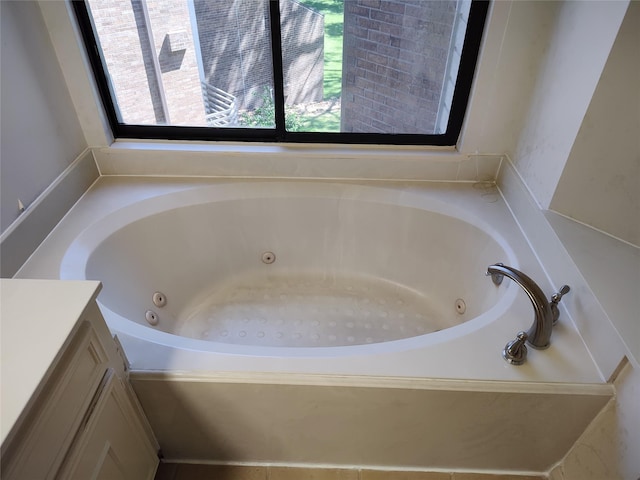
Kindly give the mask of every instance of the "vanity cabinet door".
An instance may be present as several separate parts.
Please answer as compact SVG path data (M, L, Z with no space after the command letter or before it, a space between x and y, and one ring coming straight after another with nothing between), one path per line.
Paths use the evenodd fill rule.
M109 363L108 355L89 322L83 322L69 348L63 356L50 381L34 406L32 414L25 420L25 424L11 446L3 453L2 464L2 478L10 479L52 479L63 461L81 423L85 412L98 389Z
M149 439L132 400L129 395L126 387L118 376L109 370L103 383L104 387L97 400L85 427L80 433L78 439L68 456L61 472L60 478L82 480L93 479L116 480L136 480L153 479L158 463L158 457Z

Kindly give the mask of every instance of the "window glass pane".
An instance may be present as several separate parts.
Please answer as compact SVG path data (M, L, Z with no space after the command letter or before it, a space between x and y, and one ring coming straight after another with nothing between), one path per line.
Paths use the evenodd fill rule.
M284 85L287 123L288 131L404 134L441 134L446 131L471 2L467 0L282 0L280 5L283 52Z
M290 131L319 132L341 132L342 65L344 6L344 0L280 0L283 72L284 85L286 129Z
M119 122L128 125L151 125L273 128L275 124L273 102L273 74L268 0L87 0L106 71Z

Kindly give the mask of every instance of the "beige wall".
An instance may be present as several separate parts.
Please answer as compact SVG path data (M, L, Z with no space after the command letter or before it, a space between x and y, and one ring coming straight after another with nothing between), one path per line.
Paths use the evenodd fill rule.
M10 1L0 1L1 30L1 111L0 125L1 231L5 230L19 216L18 199L27 207L83 152L87 144L38 5L34 2Z
M552 200L551 209L640 247L640 54L640 2L631 2L614 45L583 121Z
M499 49L483 48L477 69L476 81L461 141L465 152L500 153L514 157L519 138L531 107L531 102L541 66L549 49L557 16L562 2L515 1L493 3L489 20L489 28L484 34L484 45L499 44Z
M527 117L512 159L517 169L542 209L548 208L571 149L616 36L627 6L628 2L614 1L573 2L569 1L561 4L553 29L550 45L540 68L535 74L537 78L533 96L527 113Z

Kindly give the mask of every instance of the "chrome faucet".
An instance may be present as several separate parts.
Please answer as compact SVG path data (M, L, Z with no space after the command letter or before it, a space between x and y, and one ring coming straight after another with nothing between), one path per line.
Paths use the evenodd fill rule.
M516 340L508 343L503 353L506 360L514 364L522 364L526 356L526 350L525 341L536 349L544 349L549 346L552 329L559 316L559 311L557 306L563 295L570 291L569 286L565 285L554 295L549 303L539 286L529 277L515 268L499 263L488 266L486 275L491 276L494 284L501 285L504 275L517 283L525 292L531 301L534 309L534 321L528 332L519 332Z

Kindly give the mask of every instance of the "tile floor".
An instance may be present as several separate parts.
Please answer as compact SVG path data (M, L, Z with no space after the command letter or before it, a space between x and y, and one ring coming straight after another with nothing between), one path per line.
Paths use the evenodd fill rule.
M426 472L355 469L311 468L258 466L236 466L166 463L161 463L154 480L545 480L545 476L500 475L466 473Z

